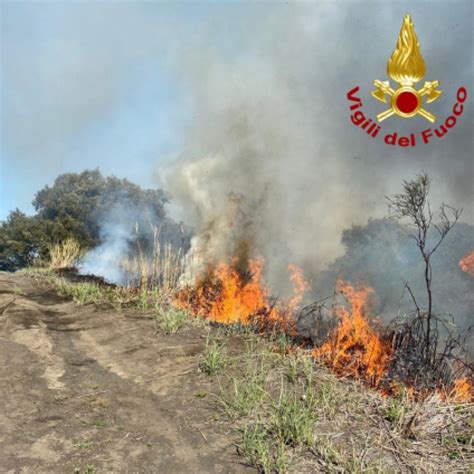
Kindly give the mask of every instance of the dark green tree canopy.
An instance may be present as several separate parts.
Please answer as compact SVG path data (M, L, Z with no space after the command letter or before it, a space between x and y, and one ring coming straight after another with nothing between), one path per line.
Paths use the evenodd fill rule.
M49 245L73 236L84 248L91 248L101 243L100 224L106 220L117 206L130 209L133 214L137 216L137 221L143 228L145 219L147 224L158 225L166 219L164 206L167 200L162 190L156 189L143 189L127 180L112 176L104 177L97 169L76 173L70 173L59 175L52 186L46 186L36 193L33 204L37 212L35 216L27 216L18 210L12 211L5 221L0 223L0 270L12 271L31 264L36 257L48 257Z
M87 170L79 174L71 173L60 175L55 181L52 187L47 186L38 192L33 200L33 204L39 218L52 221L60 222L70 235L75 237L82 245L93 246L100 243L100 222L117 203L127 203L132 208L139 210L146 210L153 215L153 219L162 220L165 216L164 204L168 201L161 190L145 190L125 179L120 179L113 176L107 177L102 176L99 170Z

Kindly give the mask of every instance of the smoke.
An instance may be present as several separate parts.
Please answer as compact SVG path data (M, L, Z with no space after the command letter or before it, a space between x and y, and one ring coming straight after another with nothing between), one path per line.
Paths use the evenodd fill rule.
M354 224L364 224L370 216L379 217L386 214L385 195L399 191L402 179L408 179L425 169L433 180L432 205L444 200L456 206L471 208L471 184L461 171L471 166L472 143L468 143L473 112L467 110L451 136L425 147L421 145L409 152L373 140L350 123L346 91L360 84L366 115L375 116L379 106L370 96L373 78L386 78L385 66L395 46L407 3L373 9L373 4L358 1L355 5L333 4L279 6L262 18L257 30L252 33L245 53L229 59L213 44L196 57L184 57L181 67L195 101L196 118L188 133L183 153L162 175L167 190L180 208L184 220L195 227L197 236L193 241L193 250L201 261L209 262L236 255L236 246L243 242L248 253L265 257L269 282L277 292L285 292L286 265L291 262L301 265L308 276L313 277L344 250L341 240L342 231ZM439 79L446 94L433 109L439 117L447 117L454 102L457 86L470 83L472 46L470 33L459 24L460 10L472 18L472 4L459 2L455 12L438 3L428 10L419 4L410 6L422 53L428 66L427 78ZM428 128L422 117L409 121L393 120L384 125L385 130L407 133ZM434 29L435 16L442 17L443 35ZM472 222L472 213L468 211L463 217ZM451 53L456 43L460 55Z
M119 284L124 283L123 261L130 254L130 245L138 237L134 230L135 228L137 232L141 229L137 219L144 220L140 218L145 214L142 208L135 207L126 200L116 204L104 214L100 218L100 238L102 243L87 253L81 261L78 269L81 274L86 274L97 275L103 277L106 281Z
M138 173L147 186L155 168L173 201L175 215L196 229L193 251L200 261L255 254L265 256L269 283L277 293L286 291L286 265L291 262L301 265L308 276L314 279L334 258L343 254L342 231L354 224L364 225L369 217L385 216L384 196L399 191L401 182L424 169L433 180L433 207L441 200L465 209L463 220L474 222L472 210L472 107L467 107L473 92L472 32L473 2L377 2L361 1L348 2L200 4L186 5L141 2L125 3L88 3L8 6L10 13L3 21L8 41L2 42L2 82L6 84L5 135L11 163L22 167L22 188L33 186L32 177L57 174L65 166L92 164L120 176ZM380 104L370 96L373 79L386 80L386 64L394 49L405 12L410 11L427 69L426 80L439 80L443 96L429 107L439 118L449 116L457 88L462 85L468 88L468 102L458 123L444 139L412 149L398 149L372 139L350 123L346 92L359 84L365 114L372 117L381 111ZM117 111L135 112L143 96L135 92L150 84L174 93L167 101L180 104L178 114L168 113L162 123L151 123L148 114L136 128L150 127L146 138L131 134L127 120L110 137L106 134ZM171 122L179 132L173 165L163 169L164 152L154 154L163 141L163 129ZM103 222L103 233L111 243L111 256L127 248L127 233L116 229L108 217ZM395 118L385 121L384 130L402 133L413 130L418 133L429 126L421 117L404 121ZM161 96L152 87L144 102L169 112ZM143 141L147 141L146 156L138 165L130 165ZM91 137L104 136L113 147L96 150ZM10 35L19 17L29 20ZM158 76L173 84L177 88L164 88ZM398 282L384 291L399 291ZM111 266L105 262L100 269L108 272Z
M409 285L419 307L427 308L427 296L424 277L424 265L417 247L413 239L408 237L414 230L388 219L370 220L366 226L355 226L343 232L344 255L329 264L326 270L317 275L314 285L318 296L327 296L332 294L335 282L339 277L373 287L375 295L373 299L374 311L383 322L389 322L398 314L403 315L414 310L414 304L409 293L404 287L405 283ZM464 331L469 327L474 309L474 279L459 268L459 261L471 247L474 240L474 227L463 223L458 223L450 232L431 258L433 303L433 312L441 316L453 317L459 330ZM430 236L430 249L436 244L438 235L435 230Z

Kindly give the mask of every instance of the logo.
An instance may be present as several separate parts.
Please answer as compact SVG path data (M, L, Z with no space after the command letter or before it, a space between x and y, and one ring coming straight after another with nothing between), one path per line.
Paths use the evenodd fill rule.
M381 122L394 114L405 119L410 118L418 114L433 124L437 118L422 107L422 97L427 96L427 103L435 102L443 92L438 90L439 81L425 82L422 88L417 91L413 86L425 76L426 66L420 51L420 47L410 15L406 14L398 39L397 46L387 64L387 74L394 81L400 84L396 90L391 88L389 81L374 80L376 90L372 92L372 96L383 103L387 103L387 94L391 97L389 109L377 115L377 120Z
M454 97L456 101L452 107L452 113L439 125L435 129L429 128L422 130L409 130L407 134L403 136L399 131L394 133L383 131L381 122L394 115L403 119L408 119L419 116L433 124L437 121L437 116L424 104L431 104L439 99L444 91L438 89L441 83L437 80L423 82L423 86L417 89L417 85L426 75L426 65L420 50L420 44L416 35L413 22L410 15L405 14L396 47L387 63L387 73L390 79L399 86L392 88L389 80L377 80L373 81L376 90L371 91L371 96L377 100L388 105L387 109L378 114L374 119L366 116L363 111L363 101L358 95L360 87L356 86L347 92L346 96L349 101L350 119L355 126L366 132L368 136L374 139L382 139L385 144L394 146L407 147L415 147L418 143L427 144L431 142L434 137L443 138L457 123L464 110L464 103L467 99L467 89L462 86L458 87Z

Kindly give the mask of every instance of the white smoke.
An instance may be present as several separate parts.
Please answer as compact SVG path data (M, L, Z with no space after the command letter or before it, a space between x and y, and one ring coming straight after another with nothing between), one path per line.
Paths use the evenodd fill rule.
M433 146L405 151L373 140L351 124L345 93L356 84L361 84L365 112L375 116L378 104L370 98L371 81L382 73L395 45L406 6L395 6L374 11L365 1L351 7L336 5L293 5L291 9L277 8L262 19L246 54L229 59L211 44L196 57L184 57L180 59L184 79L195 100L196 118L187 135L183 153L162 175L167 191L181 209L183 219L195 228L197 234L192 250L208 262L234 256L239 241L246 241L253 255L264 256L270 282L279 292L286 265L291 262L301 265L308 275L315 275L344 250L339 240L343 230L354 224L364 224L369 217L382 217L387 211L384 196L399 191L402 179L411 179L423 169L433 178L432 197L434 207L442 199L456 206L468 207L470 192L466 180L458 178L447 157L455 156L459 162L467 163L473 147L460 146L472 122L472 113L466 112L456 129L457 134ZM441 79L446 92L436 111L441 116L449 115L456 89L447 61L459 72L456 81L469 80L467 74L473 68L454 55L443 53L446 63L438 62L440 35L435 34L420 6L410 6L422 51L430 73ZM238 218L229 218L229 200L238 197ZM392 120L387 129L403 131L408 123ZM409 125L417 130L427 128L422 119L413 119ZM449 24L457 19L447 11L444 19ZM462 4L468 16L472 11L468 4ZM472 215L465 212L465 219L471 221Z
M101 244L88 252L83 258L78 266L78 270L81 274L88 275L95 275L103 277L107 282L114 283L124 283L124 278L122 264L124 258L128 255L130 242L133 240L133 231L138 210L132 206L124 203L119 203L102 216L99 223L100 229Z

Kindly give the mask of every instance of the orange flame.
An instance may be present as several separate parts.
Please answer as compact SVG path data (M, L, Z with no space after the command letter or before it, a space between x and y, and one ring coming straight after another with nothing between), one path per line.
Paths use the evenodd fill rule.
M472 251L468 253L459 261L459 267L465 272L471 276L474 277L474 251Z
M368 287L357 290L346 282L339 280L336 285L337 289L351 305L350 310L343 306L336 307L335 312L340 322L331 335L329 340L321 346L313 350L313 356L320 358L338 374L340 375L366 379L377 386L388 367L392 353L390 345L383 341L378 333L370 325L364 314L367 296L374 291Z
M255 322L260 330L265 332L276 327L291 336L297 335L294 317L301 306L305 292L310 288L303 276L301 269L295 265L288 266L293 287L293 297L276 303L272 300L270 291L263 281L264 258L248 259L246 269L242 271L242 260L235 258L229 263L221 263L213 267L209 267L207 273L193 286L186 287L179 291L174 304L178 307L189 310L194 314L219 323L226 324L240 323L244 325ZM395 395L401 391L396 382L382 379L389 369L393 354L392 347L375 325L371 324L366 314L367 299L373 291L371 287L354 288L350 283L340 280L336 283L336 289L347 301L348 305L339 304L334 307L334 313L338 319L338 323L326 342L311 351L313 356L321 360L339 376L350 377L366 381L386 395ZM440 397L451 403L462 403L474 399L474 386L471 380L465 377L455 381L449 390L436 390ZM409 397L414 399L424 395L414 387L403 387Z
M288 300L275 304L271 304L269 289L262 283L263 258L248 259L248 276L243 276L237 269L237 259L233 260L231 264L221 263L214 268L209 269L207 275L199 282L195 288L185 288L179 292L176 303L179 307L191 310L194 313L216 322L227 324L238 323L247 325L253 317L265 317L266 321L279 323L289 329L293 325L292 318L299 306L309 286L303 277L301 269L294 265L289 265L290 276L294 287L294 296Z
M445 398L447 402L456 403L461 403L470 402L474 401L474 387L473 382L466 377L455 380L452 388L449 392Z

